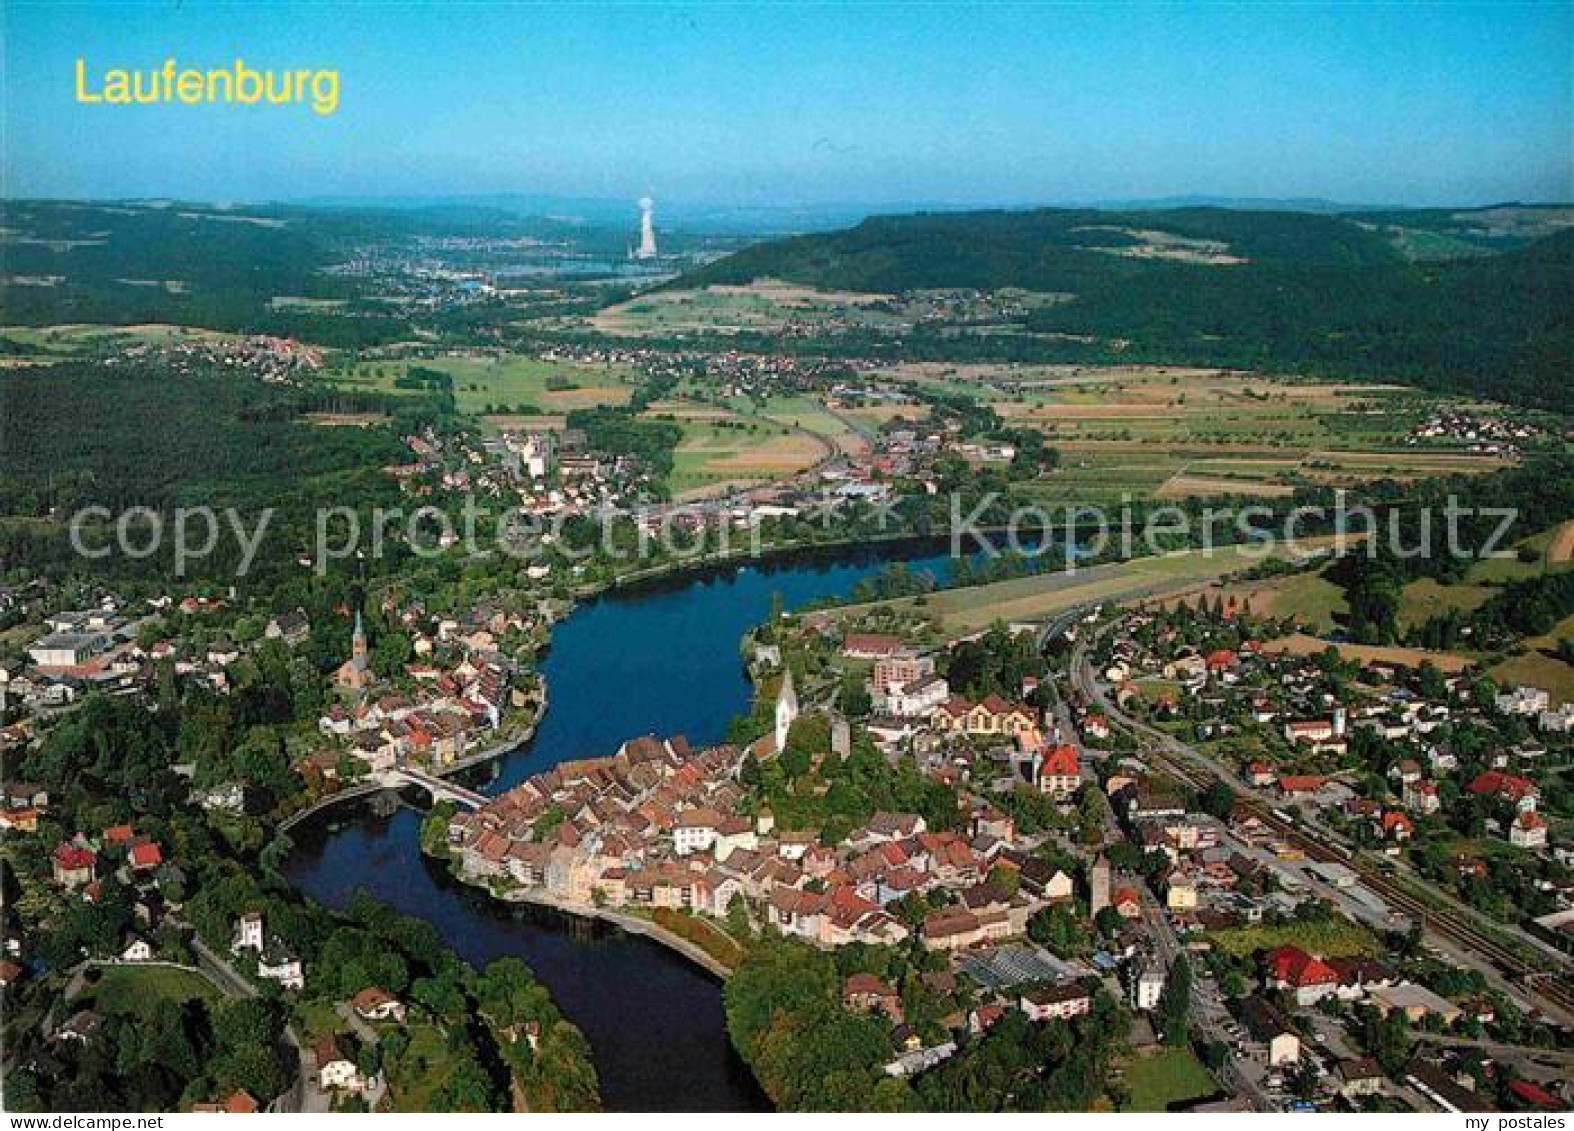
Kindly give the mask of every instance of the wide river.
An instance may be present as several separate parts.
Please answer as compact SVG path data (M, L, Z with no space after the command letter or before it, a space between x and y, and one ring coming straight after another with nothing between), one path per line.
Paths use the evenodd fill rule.
M524 958L590 1042L608 1110L639 1111L761 1110L769 1103L728 1042L717 981L659 944L556 913L502 904L456 882L418 852L419 813L405 807L384 818L348 803L298 827L286 873L302 892L330 906L343 907L359 888L437 927L448 944L477 967L506 954ZM829 557L793 557L643 584L584 603L554 629L551 647L541 666L550 690L550 707L533 741L504 757L486 791L495 793L563 760L609 753L631 736L684 734L696 746L720 741L730 718L747 710L751 691L736 647L743 633L769 617L774 593L790 608L850 594L856 584L895 560L946 579L950 561L932 548L908 544L848 549Z

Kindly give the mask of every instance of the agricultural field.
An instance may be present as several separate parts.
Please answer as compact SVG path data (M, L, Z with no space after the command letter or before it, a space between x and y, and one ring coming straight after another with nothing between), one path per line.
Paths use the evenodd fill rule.
M762 280L753 284L652 292L605 309L592 316L589 323L596 331L617 337L639 337L694 334L725 335L747 332L777 332L796 322L828 328L835 321L871 328L903 325L899 319L874 309L890 302L892 296L815 289L772 280Z
M1320 655L1331 647L1336 648L1342 658L1364 664L1377 663L1416 668L1426 661L1447 674L1455 674L1468 668L1476 659L1472 656L1456 652L1446 652L1413 647L1368 645L1349 643L1336 643L1303 633L1295 633L1274 641L1265 642L1262 647L1265 652L1307 656Z
M762 416L741 414L714 407L665 402L652 405L646 415L654 419L674 419L684 431L674 455L674 467L667 484L675 498L685 502L730 489L788 477L815 465L828 454L827 443L784 423Z
M1444 585L1428 577L1407 584L1402 591L1397 619L1401 627L1407 631L1419 627L1433 617L1451 611L1469 613L1483 605L1494 594L1494 588L1486 585L1460 584Z
M1345 487L1384 477L1404 481L1444 474L1482 472L1504 467L1510 460L1439 443L1425 445L1406 442L1410 429L1441 402L1436 397L1398 386L1322 383L1219 370L1167 367L1098 367L913 363L877 369L874 376L928 390L967 395L991 406L1009 425L1040 428L1062 455L1061 468L1040 491L1061 501L1114 502L1123 496L1177 499L1200 497L1282 498L1301 486Z
M820 400L805 396L772 398L768 400L761 412L764 417L816 435L828 442L839 453L853 456L866 455L871 447L867 439L846 420L831 411Z
M477 355L428 359L377 359L355 362L342 369L327 371L326 378L347 388L391 394L420 394L420 389L401 389L397 383L412 367L440 371L452 378L455 400L461 413L506 416L524 406L549 415L561 415L576 409L627 403L636 388L633 372L616 367L595 367L566 362L551 362L510 354L494 356Z
M935 592L922 598L902 598L880 604L933 618L942 635L952 639L982 630L998 620L1007 622L1040 620L1079 605L1161 597L1195 589L1199 585L1260 564L1264 557L1257 551L1235 545L1210 551L1198 550L1175 552L1068 571L1051 568L1044 573L988 584ZM1316 546L1316 540L1307 540L1306 546Z
M1269 579L1234 581L1211 588L1202 596L1210 603L1216 599L1228 605L1232 603L1257 616L1276 618L1294 618L1311 633L1320 634L1334 631L1349 610L1342 588L1324 577L1320 568ZM1196 595L1188 595L1187 602L1195 603ZM1178 600L1165 603L1172 607Z

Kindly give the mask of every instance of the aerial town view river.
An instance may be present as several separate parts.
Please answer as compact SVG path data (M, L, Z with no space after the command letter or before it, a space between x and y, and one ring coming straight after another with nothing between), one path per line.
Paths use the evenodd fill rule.
M291 833L297 845L285 872L303 892L331 906L344 906L359 888L435 925L460 955L477 966L508 954L526 959L592 1044L608 1110L760 1110L769 1103L727 1041L718 985L712 977L656 942L545 910L504 905L452 879L418 850L419 813L406 807L380 818L364 804L329 810ZM731 717L747 709L750 691L736 645L743 634L769 616L774 593L790 608L847 593L894 560L946 579L950 560L933 547L906 544L845 550L832 557L790 558L646 583L590 601L557 626L542 671L551 690L551 705L532 741L503 758L485 792L496 792L563 760L608 752L639 733L683 734L697 744L718 741Z

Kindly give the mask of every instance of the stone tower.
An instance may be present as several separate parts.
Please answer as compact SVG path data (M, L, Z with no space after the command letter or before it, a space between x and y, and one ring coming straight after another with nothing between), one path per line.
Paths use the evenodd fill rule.
M1107 858L1101 853L1090 868L1090 913L1095 916L1104 908L1110 906L1111 886L1111 867Z

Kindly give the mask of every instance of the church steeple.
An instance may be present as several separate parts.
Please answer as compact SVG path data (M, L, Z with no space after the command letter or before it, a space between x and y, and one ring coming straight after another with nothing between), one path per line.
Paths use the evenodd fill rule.
M351 661L355 666L364 670L366 666L367 652L367 644L361 612L357 609L352 636L352 644Z
M784 675L775 706L775 751L779 754L785 747L787 736L793 721L799 716L799 705L795 690L791 667L784 664Z

